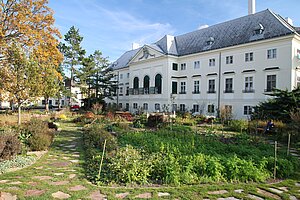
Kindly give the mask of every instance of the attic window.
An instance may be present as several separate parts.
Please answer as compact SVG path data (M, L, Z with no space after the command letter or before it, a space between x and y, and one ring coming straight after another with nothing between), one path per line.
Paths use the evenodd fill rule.
M264 26L260 23L255 27L254 31L254 35L259 35L263 33L264 31Z
M207 45L212 45L214 42L215 41L213 37L209 37L207 41L206 42Z

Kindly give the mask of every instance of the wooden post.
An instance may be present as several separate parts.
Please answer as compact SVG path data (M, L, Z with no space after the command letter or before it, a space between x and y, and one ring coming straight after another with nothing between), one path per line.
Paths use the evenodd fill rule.
M275 141L275 146L274 159L274 181L276 178L276 168L277 154L277 141Z
M287 155L289 155L290 149L290 144L291 134L289 132L288 137L288 142Z
M102 156L99 169L98 177L100 180L100 175L101 173L103 160L106 146L106 139L104 142Z

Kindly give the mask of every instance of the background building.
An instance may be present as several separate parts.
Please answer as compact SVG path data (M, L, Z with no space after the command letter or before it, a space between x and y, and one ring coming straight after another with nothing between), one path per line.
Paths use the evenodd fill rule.
M247 118L251 113L252 107L269 98L266 94L270 93L275 88L291 90L300 85L300 28L294 27L290 19L285 19L268 9L254 14L254 9L249 5L249 15L182 35L176 36L167 35L155 43L125 52L112 66L118 78L119 88L117 95L112 102L117 103L120 109L136 112L139 108L150 112L166 110L176 110L196 112L207 115L217 115L217 111L225 108L231 112L234 118Z

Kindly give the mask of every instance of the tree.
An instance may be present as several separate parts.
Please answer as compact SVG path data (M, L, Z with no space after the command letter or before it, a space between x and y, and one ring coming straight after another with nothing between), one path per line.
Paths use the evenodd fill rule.
M98 50L96 50L93 54L88 57L89 58L84 59L83 66L80 70L80 76L81 83L85 83L87 87L87 96L86 103L87 103L86 107L91 108L91 103L103 103L103 99L110 96L111 91L115 91L116 87L117 87L116 82L111 79L115 76L112 72L112 69L110 68L108 63L108 59L102 56L102 52ZM93 95L92 93L91 91L93 91Z
M76 66L81 64L83 58L85 54L85 50L81 48L81 43L83 39L83 38L79 33L79 29L76 29L73 25L68 32L64 35L64 41L67 43L60 43L59 46L60 51L64 54L64 65L70 70L71 76L70 81L71 79L71 88L73 85L74 79L74 75L77 71Z
M38 85L40 76L39 73L39 67L37 62L32 57L28 57L20 47L14 44L4 53L7 59L7 63L1 66L0 75L2 79L1 89L1 93L7 94L6 98L16 103L18 110L18 124L21 124L21 108L23 104L31 100L35 100L38 96L40 91L39 84Z
M8 59L3 51L7 51L12 43L19 44L19 47L23 49L27 53L34 53L41 60L47 60L50 56L53 60L53 64L57 65L62 61L62 56L57 47L58 43L57 39L60 35L58 29L53 26L54 24L53 12L46 4L49 2L46 0L0 0L0 45L1 49L0 58L0 63Z
M273 97L264 102L262 102L257 106L255 107L254 112L252 115L252 118L257 119L274 119L284 121L289 121L291 120L290 113L296 111L300 108L300 87L297 88L291 91L285 90L275 89L272 94L268 95Z

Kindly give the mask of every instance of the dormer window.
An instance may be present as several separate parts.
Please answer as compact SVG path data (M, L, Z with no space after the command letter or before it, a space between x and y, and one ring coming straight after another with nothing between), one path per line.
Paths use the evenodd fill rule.
M213 37L209 37L207 41L206 42L207 45L212 45L214 42L215 41Z
M263 34L264 30L264 26L260 23L255 27L254 31L254 35L259 35Z

